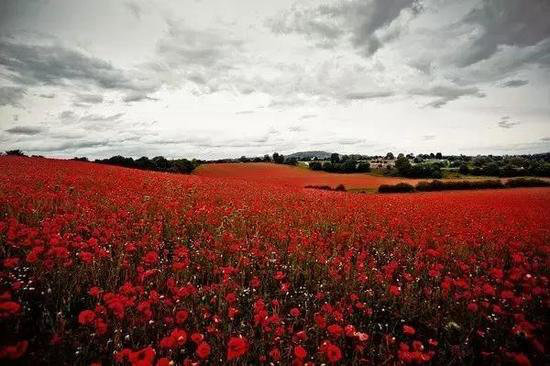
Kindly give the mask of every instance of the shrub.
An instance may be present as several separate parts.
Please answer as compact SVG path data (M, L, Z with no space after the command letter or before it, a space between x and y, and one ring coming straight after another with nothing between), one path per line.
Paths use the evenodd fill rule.
M506 182L505 184L506 186L511 188L520 187L546 187L550 186L550 182L541 179L533 178L514 178L516 179L511 179Z
M438 180L434 180L429 182L427 181L419 182L416 186L416 191L431 191L454 190L459 190L482 189L493 189L504 188L504 184L499 180L492 180L464 181L451 181L445 182Z
M15 150L11 150L5 151L6 156L7 155L16 156L26 156L24 152L22 150L16 149Z
M322 170L322 166L321 163L317 162L311 162L309 165L309 167L311 170L318 171Z
M340 184L333 189L331 186L327 185L307 185L303 188L313 189L326 190L330 191L334 191L345 192L346 190L344 185L342 184Z
M399 183L395 185L386 185L386 184L379 186L378 191L380 193L410 193L415 191L415 189L413 185L406 183Z

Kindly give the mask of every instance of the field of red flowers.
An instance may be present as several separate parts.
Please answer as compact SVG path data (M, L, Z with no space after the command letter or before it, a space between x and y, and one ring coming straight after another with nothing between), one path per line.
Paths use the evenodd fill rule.
M410 194L366 195L306 190L260 182L148 172L81 162L9 157L0 157L0 364L136 365L267 364L319 365L396 365L403 364L452 365L494 364L547 365L550 249L550 188Z

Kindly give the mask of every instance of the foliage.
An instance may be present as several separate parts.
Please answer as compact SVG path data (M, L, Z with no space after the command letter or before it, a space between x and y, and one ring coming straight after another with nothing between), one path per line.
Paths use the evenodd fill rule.
M26 156L25 154L22 150L16 149L15 150L11 150L5 151L5 154L9 156Z
M506 183L499 180L455 180L443 181L439 180L425 181L421 181L414 186L404 183L400 183L393 185L389 185L385 184L380 186L378 190L380 193L411 192L417 191L421 192L426 191L463 190L490 189L510 188L529 187L546 187L550 186L550 182L541 179L531 178L518 178L514 179L509 179Z
M350 158L342 159L338 158L338 162L327 162L323 163L319 162L310 162L309 167L311 170L318 171L322 170L327 172L336 173L364 173L370 171L370 165L367 161L358 163L356 160Z
M145 156L135 160L130 157L124 157L119 155L107 159L95 160L96 163L115 165L130 168L135 168L145 170L179 173L190 173L199 165L199 161L190 161L186 159L179 159L169 160L162 156L158 156L151 159ZM82 160L82 158L76 160Z
M430 191L453 190L460 190L483 189L496 189L505 187L503 183L499 180L458 180L446 181L435 180L428 182L419 182L416 186L416 191Z
M546 180L539 179L533 178L516 178L514 179L510 179L506 182L506 186L509 187L546 187L550 186L550 182Z
M380 186L377 190L381 193L407 193L414 192L415 188L413 185L406 183L397 183L399 184L391 185L385 184Z

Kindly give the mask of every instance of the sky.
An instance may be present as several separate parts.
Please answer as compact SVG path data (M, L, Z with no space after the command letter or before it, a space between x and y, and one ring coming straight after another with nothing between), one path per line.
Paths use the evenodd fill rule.
M0 0L0 150L21 149L28 153L56 157L158 156L211 159L313 150L366 154L442 152L446 154L516 154L550 152L550 0L226 0Z

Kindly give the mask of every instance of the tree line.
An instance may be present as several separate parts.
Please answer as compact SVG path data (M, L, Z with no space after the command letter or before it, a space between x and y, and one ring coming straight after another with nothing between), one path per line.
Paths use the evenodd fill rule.
M182 173L190 173L201 163L198 160L174 159L169 160L162 156L154 157L150 159L144 156L134 160L133 158L118 155L105 159L96 159L94 162L102 164L114 165L123 167L165 172ZM75 158L75 160L88 160L85 158Z
M361 173L370 172L370 165L368 161L358 161L353 157L346 155L341 156L337 153L332 153L329 162L310 161L309 166L310 169L316 171L322 171L338 173Z

